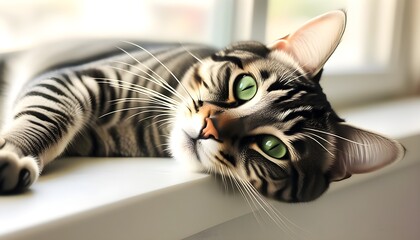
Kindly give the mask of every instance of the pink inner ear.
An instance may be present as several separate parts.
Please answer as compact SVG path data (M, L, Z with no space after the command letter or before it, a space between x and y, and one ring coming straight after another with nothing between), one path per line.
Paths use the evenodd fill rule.
M287 51L289 44L287 40L287 36L286 38L283 38L279 40L274 43L277 50L280 50Z
M325 14L311 20L289 35L276 41L267 47L276 50L283 51L294 57L298 64L311 76L315 76L323 66L327 60L334 51L339 43L344 31L346 22L346 17L345 12L337 10Z

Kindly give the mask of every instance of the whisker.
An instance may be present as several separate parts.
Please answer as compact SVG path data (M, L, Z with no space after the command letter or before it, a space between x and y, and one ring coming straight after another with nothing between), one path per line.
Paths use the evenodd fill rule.
M173 103L177 104L181 104L179 102L159 92L149 88L120 80L116 79L108 78L96 78L104 81L98 81L98 83L104 83L108 84L113 87L123 89L130 91L136 92L144 95L148 95L149 94L155 97L159 96L159 99L164 100L168 100ZM129 86L121 86L116 83L120 83L128 85Z
M168 124L167 122L169 121L169 123L173 123L174 121L174 119L172 118L166 118L159 120L156 121L157 117L158 118L164 117L170 115L168 116L174 117L173 115L167 114L159 114L157 115L152 118L152 122L147 126L145 127L147 128L153 125L159 124L159 123L163 122L163 124L167 123ZM160 125L162 125L161 123Z
M182 100L182 101L187 102L187 100L180 94L170 85L162 78L158 75L162 80L160 81L154 77L150 74L134 65L131 64L118 61L114 61L115 63L124 64L131 67L136 69L148 75L150 78L141 75L131 71L113 66L109 66L109 67L122 71L126 72L138 77L145 79L154 83L162 87ZM146 64L140 63L143 65L142 66L146 67L151 71L157 75L155 72L145 65Z
M298 233L289 226L288 223L293 225L293 226L299 228L297 229L302 230L301 228L292 222L282 214L264 199L254 187L248 181L241 179L242 184L247 187L248 191L256 198L256 200L260 206L270 219L279 227L286 233L291 237L298 236Z
M150 113L160 113L169 112L171 113L166 113L171 115L173 116L172 112L166 110L162 110L158 109L156 110L150 109L152 110L147 110L141 111L137 113L133 114L124 120L126 120L127 121L133 118L143 114ZM139 123L150 118L155 117L155 115L151 115L153 116L149 116L145 118L140 119L139 122Z
M121 62L116 62L118 63L127 65L135 68L143 72L149 76L153 79L158 82L160 82L168 88L173 89L173 93L184 102L186 107L192 112L191 108L187 105L188 101L180 94L170 85L169 85L165 79L164 79L152 69L141 62L131 54L123 48L117 47L119 49L126 54L135 61L142 66L157 76L160 80L157 79L150 74L145 71L140 69L133 65L127 63ZM156 57L148 51L144 51L154 58ZM196 104L190 94L187 92L193 101L194 105L196 105ZM185 88L182 84L180 84L182 88L186 89ZM180 83L180 82L177 78L176 80Z
M164 144L160 144L158 145L160 149L161 148L164 147L163 151L167 152L171 152L170 147L170 145L166 143L162 143Z
M133 103L146 103L164 106L171 107L174 109L177 109L175 104L171 103L152 97L142 98L143 97L136 98L138 97L124 98L125 97L111 100L107 101L112 104L116 104L128 102Z
M161 106L168 107L175 111L176 110L177 110L176 106L172 104L166 102L151 98L119 98L121 99L110 100L109 102L112 104L118 104L127 102L136 103L145 103L152 104L156 106Z
M301 78L302 76L306 76L306 74L299 74L293 78L288 80L285 84L286 85L296 80L297 79ZM298 70L296 70L294 71L287 76L286 79L289 77L293 76Z
M137 115L143 114L149 112L157 112L159 111L154 111L150 110L152 111L143 111L139 113L133 115L129 118L133 118L135 116L139 116ZM151 118L157 117L154 114L153 116L149 116L145 118L144 118L141 119L137 122L140 123ZM174 117L174 115L169 113L165 113L167 114L160 114L161 116L166 115Z
M260 219L262 219L262 216L257 214L261 208L265 211L268 216L270 216L270 214L266 211L265 210L263 206L259 201L259 200L252 191L251 191L246 187L244 183L245 183L238 175L233 173L229 168L228 170L229 172L232 177L232 178L238 189L242 189L243 193L244 191L243 197L246 194L250 199L251 203L252 202L252 206L251 204L250 205L248 199L247 201L250 206L254 216L257 221L260 225L262 225ZM274 221L276 220L271 219Z
M161 120L157 121L161 124L159 124L159 126L157 127L162 128L167 125L174 124L175 124L175 120L167 119L165 121ZM159 122L163 122L161 123Z
M320 146L327 152L332 156L334 156L334 154L330 151L323 145L317 140L309 135L307 134L302 133L300 134L312 140L318 144Z
M279 77L281 83L286 81L288 77L292 76L293 74L296 70L291 72L289 71L284 71L280 77L280 79ZM287 77L286 75L287 73Z
M326 139L314 133L308 132L306 133L317 138L329 144L330 145L334 146L334 144Z
M219 171L221 172L222 180L226 193L228 190L228 188L226 180L226 174L227 174L224 169L224 167L219 167Z
M287 225L284 221L283 218L279 217L276 212L261 196L255 189L255 188L246 181L242 180L243 184L254 197L260 206L260 207L275 224L281 228L284 232L288 233L290 230Z
M186 88L181 82L169 68L164 64L155 56L149 51L143 47L139 45L132 42L126 41L122 41L128 44L130 44L137 47L147 53L153 58L167 70L168 72L178 83L189 96L194 102L194 99L190 93Z
M114 87L121 88L142 94L150 97L151 96L167 102L172 103L176 105L180 103L173 99L157 91L141 86L134 85L129 87L116 85L116 83L120 83L121 81L122 80L118 80L109 78L96 78L104 81L98 81L98 83L104 83L109 84L109 85Z
M369 144L360 143L344 137L328 132L316 129L310 128L303 128L303 129L312 131L321 133L335 137L346 141L357 145L365 146L369 146Z
M308 66L308 63L303 65L302 65L300 70L300 68L296 68L296 69L290 72L291 71L287 71L287 73L290 73L281 81L285 81L288 78L292 76L297 72L301 71L307 64ZM286 85L295 80L298 79L303 76L306 77L307 77L307 73L305 72L303 73L301 73L297 74L297 76L293 78L288 80L285 84Z
M156 91L147 88L142 86L134 86L136 87L130 86L123 86L117 85L118 81L118 80L107 78L109 79L104 79L104 81L98 81L98 83L103 83L108 84L113 87L123 89L134 92L151 97L157 98L166 102L174 104L181 104L175 100L168 97Z
M246 192L243 188L243 187L238 181L234 176L233 178L233 173L229 170L231 169L227 169L228 171L232 176L233 183L235 184L236 188L237 189L238 189L241 194L246 201L248 205L249 207L250 205L251 210L253 213L256 219L258 219L258 218L255 214L258 209L258 207L256 207L255 202L248 197L251 197L247 194L245 194ZM251 203L252 201L252 205Z
M179 42L182 48L194 58L201 63L202 63L204 62L200 59L189 50L180 42Z
M229 169L227 169L230 173L233 179L240 182L245 187L247 192L252 195L256 202L259 206L275 224L279 227L286 233L293 238L297 237L298 238L304 237L302 238L308 238L300 233L304 233L306 235L313 235L308 232L300 227L296 224L290 220L265 200L250 182L242 178L237 174L233 172ZM290 224L299 231L297 231L291 228L288 224Z
M137 106L139 107L134 107L118 109L104 114L99 117L100 118L116 113L133 110L144 109L156 110L165 111L169 111L167 112L173 111L173 109L165 107L157 106Z

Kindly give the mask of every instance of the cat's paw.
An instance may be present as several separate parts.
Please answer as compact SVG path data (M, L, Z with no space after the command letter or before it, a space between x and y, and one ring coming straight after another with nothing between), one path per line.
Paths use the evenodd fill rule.
M11 151L0 149L0 194L9 193L16 193L21 192L28 188L31 184L35 182L39 175L39 168L36 161L33 157L20 157L15 153Z

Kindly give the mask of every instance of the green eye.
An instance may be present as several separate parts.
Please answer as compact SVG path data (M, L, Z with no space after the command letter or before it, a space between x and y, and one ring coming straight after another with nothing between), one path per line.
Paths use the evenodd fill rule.
M284 157L287 153L287 149L286 147L281 140L274 136L270 135L264 135L259 142L259 146L264 153L265 153L271 157L278 159L280 159Z
M255 95L257 91L257 85L256 80L252 77L248 75L242 75L235 83L234 90L236 98L243 101L247 101L253 98Z

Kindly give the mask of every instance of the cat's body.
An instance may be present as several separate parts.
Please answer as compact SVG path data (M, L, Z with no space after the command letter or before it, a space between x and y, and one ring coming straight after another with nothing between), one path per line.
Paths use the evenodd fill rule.
M19 70L9 65L17 62L21 65L37 57L44 58L38 53L21 53L22 56L12 56L6 65L5 80L12 79L16 82L5 82L6 92L1 102L5 103L3 117L3 129L2 136L7 142L0 153L15 152L20 156L34 156L41 169L58 155L73 156L92 156L105 157L109 156L132 157L170 157L165 145L169 129L169 124L153 124L161 119L162 105L144 101L144 89L131 89L135 86L144 86L151 91L155 91L168 96L172 95L169 91L155 83L161 77L175 89L179 83L161 64L157 63L154 57L161 59L176 76L182 76L197 60L189 53L205 58L216 51L199 45L184 46L165 44L158 44L151 47L153 56L137 48L127 54L120 50L108 53L99 51L88 57L85 64L79 64L84 61L80 58L76 66L67 59L59 59L59 65L39 64L25 73L23 78L19 76ZM65 47L56 51L68 53L68 49ZM8 181L2 181L3 187L8 188ZM18 171L32 167L23 165ZM31 177L36 177L38 172L31 172ZM14 99L22 99L15 105ZM48 54L52 50L42 49ZM97 59L94 55L100 55L99 60L90 60ZM185 62L184 66L179 66L179 62ZM171 67L171 61L176 65ZM119 43L121 45L131 45Z
M35 181L43 167L59 155L96 156L165 156L173 156L200 169L231 177L240 183L256 189L264 195L288 202L307 201L317 198L327 189L331 181L337 181L348 177L352 174L371 171L401 158L403 151L398 143L375 134L346 125L333 111L318 82L321 76L323 65L338 44L344 30L345 16L342 11L336 11L315 19L292 35L269 46L255 42L236 43L220 51L200 45L171 45L153 46L150 51L134 43L121 44L120 54L65 67L59 62L59 67L46 67L49 71L43 71L34 78L24 75L14 81L25 82L20 88L16 82L12 84L19 91L8 90L9 95L3 116L4 124L0 133L0 193L25 189ZM321 31L321 39L305 34L315 30ZM331 32L330 37L323 37L322 31ZM135 50L126 51L128 45ZM309 38L315 44L307 44Z

